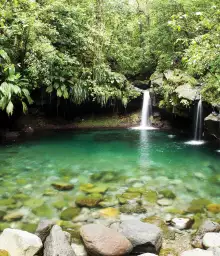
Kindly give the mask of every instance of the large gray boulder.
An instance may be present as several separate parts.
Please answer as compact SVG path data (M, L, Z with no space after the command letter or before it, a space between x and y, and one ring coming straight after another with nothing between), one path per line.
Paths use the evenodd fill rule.
M54 222L50 220L41 220L39 223L35 233L42 241L43 243L49 234L54 224Z
M215 247L213 248L209 248L208 251L212 251L214 256L220 256L220 247Z
M80 230L80 234L82 238L86 248L86 249L91 255L107 256L118 256L128 254L132 249L133 248L131 242L124 236L114 230L99 224L87 224L89 225L84 225Z
M204 222L198 230L195 236L192 241L192 246L198 248L203 248L203 241L202 241L205 234L209 232L220 232L220 224L213 222L209 220L208 220Z
M66 235L59 226L55 225L56 226L53 226L48 237L46 239L44 246L44 256L75 256L75 254L68 240L68 238Z
M160 228L159 228L155 225L147 223L144 223L138 220L126 220L118 223L112 224L111 227L115 229L127 238L131 242L134 247L133 252L134 254L138 254L150 252L151 253L158 253L162 245L162 232Z
M220 115L218 115L214 113L211 114L205 118L205 125L209 133L213 135L218 138L220 138Z
M0 249L6 250L12 256L32 256L36 254L42 247L43 245L40 238L37 236L28 232L15 229L9 229L9 228L4 230L0 237Z
M185 84L178 86L175 90L175 91L178 95L179 98L183 98L193 101L195 100L199 100L200 98L200 93L198 88L193 87L189 84Z

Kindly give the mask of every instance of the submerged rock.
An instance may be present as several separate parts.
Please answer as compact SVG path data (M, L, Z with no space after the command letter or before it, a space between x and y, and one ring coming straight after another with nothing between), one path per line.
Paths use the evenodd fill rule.
M44 217L49 218L53 217L54 212L53 212L52 208L45 204L42 205L33 209L32 208L32 212L36 215L40 217Z
M68 208L67 208L61 212L60 218L63 220L71 220L80 214L81 209L76 207L70 207Z
M93 255L114 256L119 256L127 254L133 249L132 245L128 239L122 235L115 231L102 225L96 224L89 224L84 226L80 229L80 233L87 250L87 251Z
M207 205L207 209L209 212L216 213L214 214L220 213L220 204L211 204Z
M29 233L28 232L15 229L5 229L1 235L0 238L0 248L5 250L8 251L11 256L32 256L36 254L42 247L43 246L41 241L39 237L33 234Z
M135 213L137 214L146 213L147 211L147 209L143 206L138 204L132 203L134 204L125 204L119 207L120 212L122 213L131 214Z
M165 198L161 199L160 198L157 202L158 205L163 206L171 206L173 204L173 200Z
M190 204L189 209L188 207L187 212L193 213L197 213L204 212L205 209L210 203L211 205L211 201L207 199L203 198L201 198L197 199L192 200L192 202Z
M55 182L51 184L54 188L61 191L65 191L72 190L74 187L74 185L69 183L61 182Z
M106 208L99 211L99 212L101 216L106 217L117 217L119 214L119 210L115 208Z
M176 196L172 191L168 189L163 189L165 190L162 190L158 193L164 196L163 197L170 199L175 199L176 197Z
M65 232L62 231L61 227L60 227L56 225L54 226L53 226L48 237L46 239L44 246L44 256L76 256L71 246L70 247L69 239L65 233Z
M84 184L80 186L80 190L87 193L99 193L103 194L104 193L108 190L109 186L104 184L92 185L94 184L87 183L89 184Z
M156 191L152 190L147 190L142 194L142 198L147 201L151 203L156 203L157 199L158 199L158 195Z
M75 203L80 206L93 207L99 206L97 205L103 200L103 196L100 194L89 194L91 195L83 196L78 196L76 199Z
M3 220L6 221L10 222L14 221L18 221L22 219L24 215L20 212L13 212L11 213L10 213L4 216Z
M162 230L155 225L147 223L144 223L138 220L127 220L119 223L113 224L110 227L115 229L127 238L132 244L134 248L132 253L136 254L148 252L152 252L154 253L159 252L160 249L162 245Z
M205 248L216 247L220 247L220 233L210 232L208 233L206 233L203 238L203 244Z

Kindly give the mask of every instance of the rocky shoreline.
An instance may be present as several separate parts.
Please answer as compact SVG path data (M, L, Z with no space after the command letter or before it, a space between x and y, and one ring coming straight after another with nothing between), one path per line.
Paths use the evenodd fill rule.
M89 224L83 225L80 229L80 233L81 243L75 243L72 241L71 234L65 231L53 221L47 220L41 220L34 234L22 230L6 228L0 236L0 255L3 256L85 256L91 255L108 256L136 255L143 256L152 256L156 255L165 256L220 256L220 224L207 220L201 225L196 233L192 235L191 244L194 249L190 249L182 252L178 252L171 248L163 248L165 239L162 229L156 225L149 223L144 223L139 220L131 219L112 223L107 225L99 224ZM189 220L185 219L176 219L174 224L176 225L176 231L189 228Z

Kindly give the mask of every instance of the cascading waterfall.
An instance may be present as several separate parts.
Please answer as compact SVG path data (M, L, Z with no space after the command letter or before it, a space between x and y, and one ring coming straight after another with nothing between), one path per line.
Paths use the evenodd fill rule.
M194 140L193 140L186 142L186 144L193 145L201 145L205 143L206 142L202 140L203 124L203 111L202 100L200 96L200 100L199 100L197 105L196 112L194 128Z
M141 120L141 124L140 126L144 128L149 127L151 127L151 122L150 118L151 110L151 101L150 94L148 90L146 90L145 92L144 90L142 111Z
M200 99L197 106L196 115L195 125L194 140L197 141L201 141L202 136L203 124L203 111L202 100L200 97Z
M152 107L150 94L151 93L147 90L143 92L143 101L142 108L141 121L140 126L131 128L137 130L150 130L157 129L151 126L151 121L150 116L151 118Z

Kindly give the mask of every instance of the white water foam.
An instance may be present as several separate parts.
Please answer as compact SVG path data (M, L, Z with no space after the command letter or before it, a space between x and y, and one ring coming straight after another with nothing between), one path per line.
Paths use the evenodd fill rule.
M190 140L192 141L188 141L184 143L188 145L193 145L197 146L202 145L206 143L206 141L200 140Z

